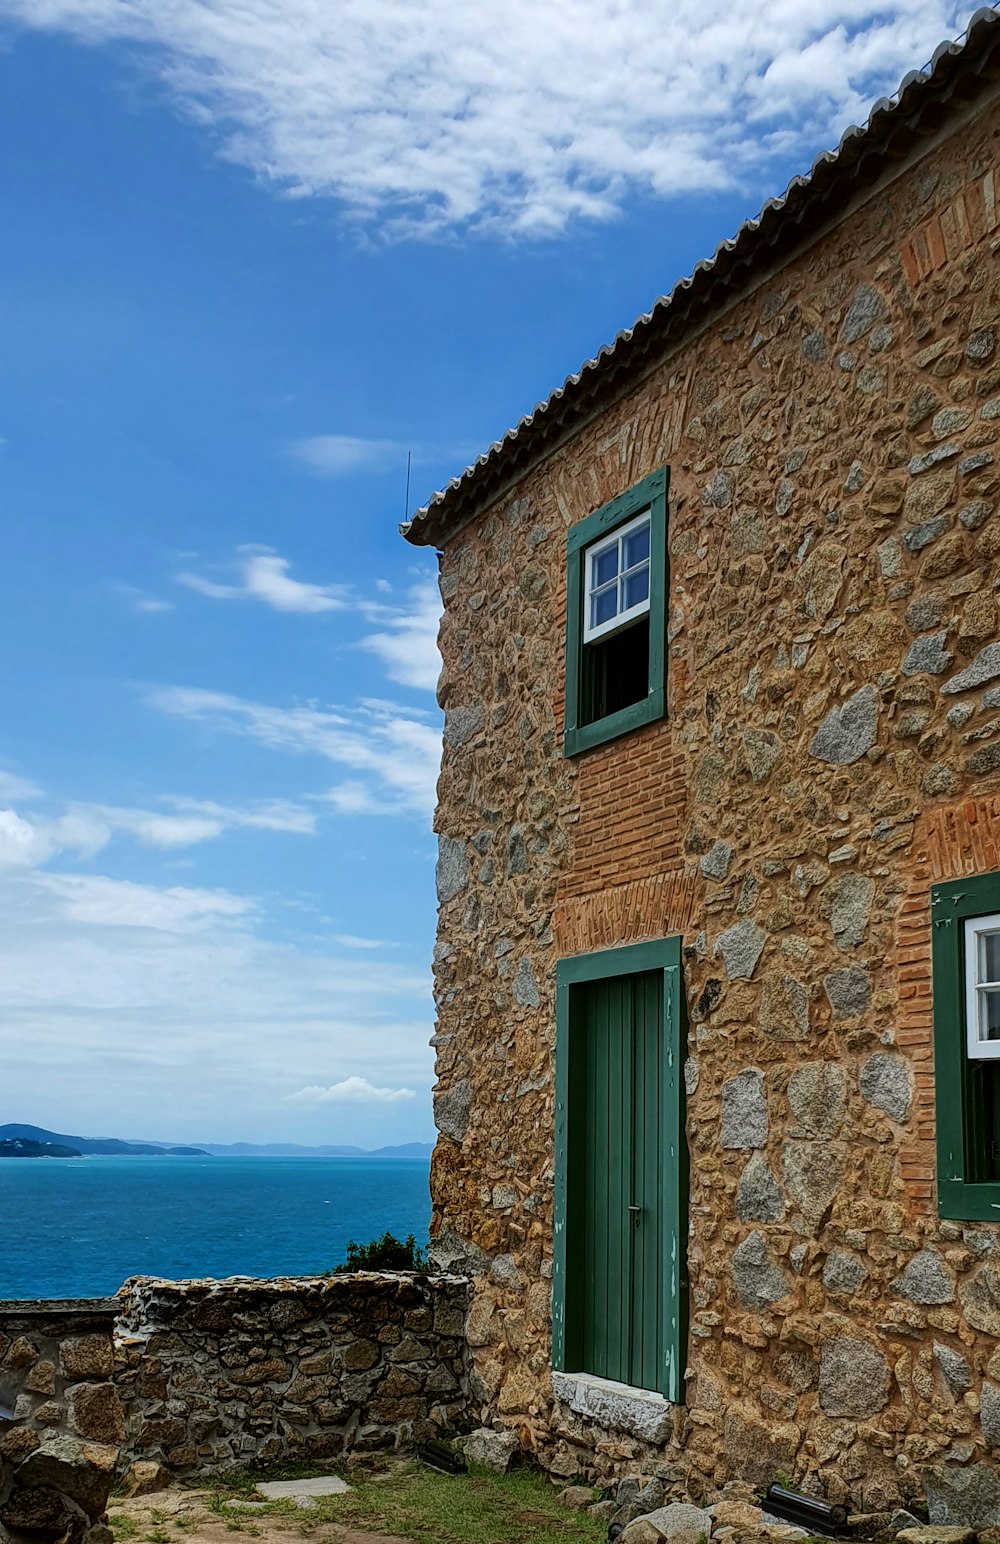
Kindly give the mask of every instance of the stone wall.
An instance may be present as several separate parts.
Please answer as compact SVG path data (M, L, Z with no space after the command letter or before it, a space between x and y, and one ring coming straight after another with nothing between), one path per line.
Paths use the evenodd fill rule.
M112 1382L113 1362L112 1333L117 1304L115 1300L66 1302L0 1302L0 1540L65 1540L67 1544L111 1544L111 1534L103 1520L124 1434L122 1410Z
M359 1273L320 1278L173 1282L151 1278L133 1278L122 1290L116 1338L116 1382L126 1413L125 1457L131 1461L153 1462L179 1474L301 1457L325 1459L360 1450L407 1447L464 1423L467 1379L463 1333L470 1284L462 1277L393 1273Z
M894 168L749 292L725 296L715 321L669 350L641 384L576 430L444 546L441 568L445 748L438 804L440 925L435 955L439 1140L431 1169L438 1258L477 1277L469 1324L477 1414L516 1431L556 1471L606 1477L640 1467L704 1495L732 1476L758 1481L780 1471L867 1508L964 1487L1000 1522L1000 1481L981 1460L1000 1444L1000 1275L997 1226L936 1218L929 950L931 880L1000 869L1000 471L1000 119L995 98ZM585 1418L554 1397L550 1373L555 963L558 955L682 933L689 1021L690 1337L686 1402L653 1445ZM668 718L569 761L562 756L566 529L664 464L671 466ZM631 817L611 842L608 813Z

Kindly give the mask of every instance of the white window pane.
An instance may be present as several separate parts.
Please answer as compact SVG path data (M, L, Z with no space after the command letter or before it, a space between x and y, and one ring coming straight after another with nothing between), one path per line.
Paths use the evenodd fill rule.
M650 528L648 523L625 538L624 546L624 554L623 569L631 568L648 559L650 554Z
M988 932L979 934L979 980L989 982L1000 982L1000 933L994 932Z
M591 588L596 589L614 579L618 573L618 544L616 543L596 554L593 559L592 569Z
M980 1040L993 1041L1000 1040L1000 990L992 989L979 989L979 1034Z
M649 568L646 566L627 576L623 581L623 610L628 610L649 598Z
M613 619L617 613L617 584L613 584L603 590L599 591L591 597L591 614L590 625L592 629L597 627Z

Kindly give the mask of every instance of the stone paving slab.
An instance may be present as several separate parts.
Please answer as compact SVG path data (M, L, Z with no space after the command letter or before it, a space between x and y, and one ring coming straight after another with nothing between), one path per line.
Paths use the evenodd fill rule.
M282 1481L260 1482L255 1486L256 1492L270 1500L294 1499L333 1495L346 1493L350 1488L339 1476L331 1475L304 1479Z

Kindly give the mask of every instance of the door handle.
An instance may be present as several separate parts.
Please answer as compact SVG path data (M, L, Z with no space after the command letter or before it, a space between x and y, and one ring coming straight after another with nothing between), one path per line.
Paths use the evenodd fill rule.
M631 1204L627 1208L632 1217L633 1226L638 1226L642 1209L640 1205Z

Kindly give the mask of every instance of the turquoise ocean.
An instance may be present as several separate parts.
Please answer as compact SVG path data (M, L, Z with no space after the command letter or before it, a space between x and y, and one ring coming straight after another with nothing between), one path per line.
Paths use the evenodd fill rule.
M0 1161L0 1298L112 1296L130 1275L145 1274L174 1278L319 1274L343 1261L350 1238L362 1244L389 1231L401 1238L412 1232L425 1245L430 1218L428 1161L352 1158L88 1157L80 1159L15 1159Z

